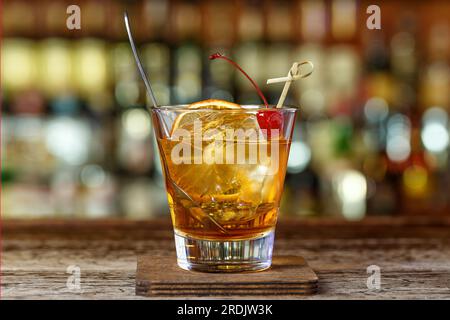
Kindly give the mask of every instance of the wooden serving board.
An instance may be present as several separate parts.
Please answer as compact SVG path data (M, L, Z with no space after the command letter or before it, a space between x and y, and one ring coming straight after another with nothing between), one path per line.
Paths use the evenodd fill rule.
M274 257L271 269L259 272L235 273L204 273L184 270L178 267L175 257L146 255L138 258L136 276L136 294L142 296L157 297L220 296L287 296L308 295L315 294L318 289L318 277L301 256L282 256Z

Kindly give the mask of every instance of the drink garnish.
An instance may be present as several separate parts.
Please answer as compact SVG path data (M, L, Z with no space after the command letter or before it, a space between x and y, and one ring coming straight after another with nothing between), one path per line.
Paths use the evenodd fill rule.
M236 62L225 56L219 53L216 53L209 56L209 59L212 60L218 59L222 59L228 62L238 69L241 73L243 73L246 78L250 81L255 88L258 94L264 103L267 108L269 107L266 99L264 95L259 87L253 79L239 66Z
M171 129L170 136L172 136L176 130L180 128L191 130L195 120L199 120L207 109L212 110L224 110L241 109L241 106L232 102L222 100L214 99L207 99L190 104L190 105L186 108L193 111L187 111L182 113L177 116L173 124Z
M287 95L288 90L292 82L292 81L307 77L311 75L314 69L313 63L309 61L304 61L302 62L295 62L289 71L286 77L275 78L267 80L267 84L281 83L285 81L285 85L283 89L282 93L276 106L276 108L281 108L284 102ZM309 72L301 74L300 67L304 65L309 65L311 68Z
M281 112L272 108L269 108L269 105L264 95L259 87L253 79L234 61L220 53L215 53L209 56L209 60L222 59L233 65L235 67L251 82L266 107L266 109L259 110L257 114L257 120L261 130L266 130L267 134L267 137L271 138L271 130L278 130L278 132L281 132L283 127L283 118Z

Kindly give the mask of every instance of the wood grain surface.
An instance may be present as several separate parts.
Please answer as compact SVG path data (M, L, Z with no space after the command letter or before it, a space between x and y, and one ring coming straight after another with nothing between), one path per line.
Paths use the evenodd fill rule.
M294 255L303 256L318 275L320 282L318 294L301 298L309 299L450 299L450 218L370 218L360 222L347 222L335 219L317 220L282 220L278 223L275 244L275 255ZM145 221L129 221L107 220L81 221L56 220L46 221L2 221L2 266L1 289L2 299L149 299L135 295L135 280L137 256L151 253L163 256L172 255L175 249L169 218ZM377 290L367 288L367 268L370 264L378 266L381 271L381 288ZM80 267L80 290L66 284L71 281L70 266ZM253 298L293 299L293 296L254 296Z
M245 296L259 295L263 296L274 295L307 295L316 293L318 288L318 277L301 256L274 256L271 269L260 272L234 273L205 273L182 270L177 266L175 254L163 256L159 256L150 252L150 254L138 257L136 276L136 294L144 296L157 297L165 297L170 296L178 298L188 296L196 297L215 296Z

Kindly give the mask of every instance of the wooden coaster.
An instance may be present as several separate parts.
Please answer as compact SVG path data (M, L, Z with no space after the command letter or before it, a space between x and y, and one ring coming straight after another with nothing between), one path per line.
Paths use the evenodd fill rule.
M136 277L136 294L141 296L160 297L213 296L247 296L310 295L316 293L318 289L318 277L301 256L282 256L274 257L271 268L262 272L234 273L207 273L188 271L179 268L174 257L168 256L156 256L149 255L138 257Z

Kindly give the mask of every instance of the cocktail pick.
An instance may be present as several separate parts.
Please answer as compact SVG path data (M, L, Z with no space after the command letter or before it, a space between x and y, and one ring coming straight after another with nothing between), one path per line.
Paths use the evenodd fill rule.
M146 87L147 91L149 94L151 98L153 105L154 108L157 108L158 106L155 95L154 94L147 76L143 67L136 48L133 38L127 12L125 10L124 15L124 20L127 33L132 50L138 69Z
M314 67L313 63L309 61L302 62L295 62L289 71L286 77L275 78L267 80L267 84L286 82L285 83L282 93L276 106L277 109L282 107L288 92L290 86L292 81L307 77L311 75L313 71ZM300 73L301 66L306 65L306 64L310 65L312 69L308 72L303 74Z

